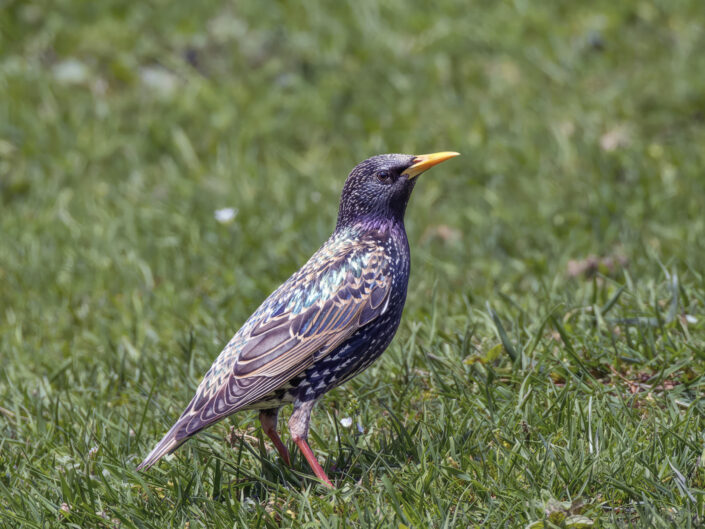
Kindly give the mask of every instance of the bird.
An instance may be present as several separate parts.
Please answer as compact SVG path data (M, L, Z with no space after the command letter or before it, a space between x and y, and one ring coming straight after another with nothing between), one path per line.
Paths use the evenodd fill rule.
M291 437L307 461L316 477L331 488L332 484L307 442L312 409L324 394L359 374L373 363L389 345L399 326L406 298L410 269L410 250L404 223L404 215L418 176L430 168L460 154L448 151L422 155L380 154L359 163L349 174L343 186L335 229L332 234L305 264L267 298L228 342L201 381L193 398L176 422L136 469L145 470L199 432L240 410L258 410L263 432L268 436L286 464L291 465L290 453L277 432L278 412L283 405L294 404L288 425Z

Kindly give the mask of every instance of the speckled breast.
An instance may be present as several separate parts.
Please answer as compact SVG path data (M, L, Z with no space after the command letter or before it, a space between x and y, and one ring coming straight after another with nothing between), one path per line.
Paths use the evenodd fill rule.
M406 298L410 268L409 249L405 232L402 226L400 230L392 229L380 243L385 246L385 252L390 256L393 263L393 285L388 308L383 314L356 332L346 341L290 382L292 387L288 390L287 400L296 400L307 401L318 398L325 393L357 375L367 368L387 349L399 326Z

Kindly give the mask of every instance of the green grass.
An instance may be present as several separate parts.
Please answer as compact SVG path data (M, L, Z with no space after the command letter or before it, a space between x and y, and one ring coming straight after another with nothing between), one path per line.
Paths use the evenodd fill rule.
M90 2L5 2L0 15L0 522L3 527L161 528L172 527L581 527L697 527L705 521L705 176L705 15L700 1L612 2L354 2ZM245 412L208 430L146 474L134 468L178 416L220 348L264 297L307 259L332 230L342 181L354 163L380 152L420 153L455 149L464 155L422 176L406 216L413 262L407 307L398 336L377 365L324 398L313 415L312 446L339 488L331 493L316 483L296 450L293 469L284 467L257 427L256 414ZM238 209L229 225L214 220L216 208Z

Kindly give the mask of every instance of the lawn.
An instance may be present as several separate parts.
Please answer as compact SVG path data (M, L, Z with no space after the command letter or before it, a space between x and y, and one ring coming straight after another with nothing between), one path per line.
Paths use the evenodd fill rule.
M18 1L2 2L0 27L0 526L10 528L261 528L701 527L705 521L705 16L701 0L572 3L553 1L322 2ZM355 163L382 152L427 153L443 149L464 154L422 176L406 213L413 269L403 322L391 347L371 369L324 397L313 414L311 445L338 488L332 492L319 484L296 449L292 468L285 467L258 426L256 412L243 412L207 430L147 473L134 468L177 418L220 349L263 299L306 260L332 232L343 180Z

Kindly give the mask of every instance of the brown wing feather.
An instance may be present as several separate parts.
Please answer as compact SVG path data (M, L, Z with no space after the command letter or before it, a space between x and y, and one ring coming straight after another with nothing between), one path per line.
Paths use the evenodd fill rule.
M391 290L389 263L382 248L373 241L357 241L332 248L325 246L298 272L268 298L224 349L204 378L191 402L177 422L138 468L147 468L199 431L225 417L258 401L302 372L316 360L331 352L360 328L384 312Z

